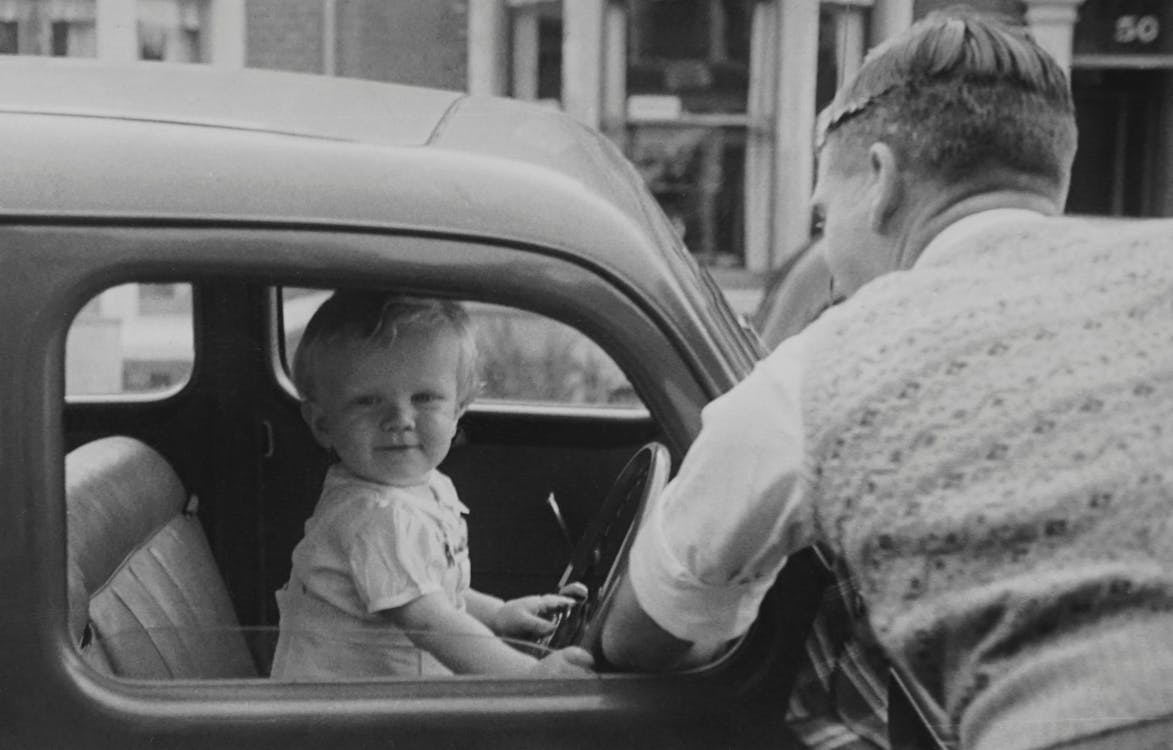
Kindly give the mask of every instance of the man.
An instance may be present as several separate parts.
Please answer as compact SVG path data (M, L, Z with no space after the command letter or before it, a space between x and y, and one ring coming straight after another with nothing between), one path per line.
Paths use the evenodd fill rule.
M867 637L936 704L963 748L1011 750L1159 747L1173 735L1173 474L1167 468L1173 442L1173 222L1098 223L1061 217L1076 143L1071 93L1062 69L1020 28L973 14L932 14L872 52L822 117L817 184L811 203L824 220L824 248L837 284L850 297L776 350L746 381L705 409L703 431L642 528L602 642L610 663L650 671L688 664L746 631L788 554L813 542L827 546L848 571L866 609Z

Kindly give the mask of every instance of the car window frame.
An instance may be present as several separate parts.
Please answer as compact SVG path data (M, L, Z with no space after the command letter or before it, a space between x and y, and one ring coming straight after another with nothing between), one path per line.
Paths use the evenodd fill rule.
M477 397L469 406L469 411L475 414L504 414L596 418L601 417L635 422L648 420L652 415L642 400L637 404L581 404L537 401L533 400ZM284 287L273 285L269 290L270 297L266 348L272 377L287 396L295 400L299 397L288 366L291 353L285 351L284 314L282 291ZM629 386L630 377L602 346L588 335L567 322L546 316L522 306L488 302L479 297L465 296L459 301L489 304L499 307L508 307L522 313L539 317L565 327L594 346L622 371Z
M15 602L25 605L42 648L33 650L25 664L37 675L47 701L58 702L63 712L98 711L174 730L169 717L184 716L185 731L207 731L211 740L218 725L233 726L266 715L283 717L285 731L308 731L326 719L343 735L357 730L372 715L406 728L426 717L475 717L512 715L521 708L541 722L596 715L601 704L651 707L647 699L659 691L685 689L676 677L610 675L600 680L553 680L540 683L490 677L469 677L454 681L331 685L319 693L307 692L306 687L263 680L147 683L111 678L85 665L68 636L64 613L64 559L35 553L39 545L65 549L63 478L64 341L72 315L99 289L126 281L185 280L239 275L285 282L297 278L302 264L326 264L318 281L340 285L368 282L372 274L449 295L483 274L471 267L461 273L458 285L436 256L458 257L474 246L494 257L503 281L516 276L517 261L527 256L534 273L551 269L580 280L594 279L594 298L551 293L530 305L521 304L532 287L523 284L487 301L516 304L560 320L599 306L598 294L610 299L607 322L598 329L624 343L617 362L630 374L622 359L655 361L638 366L634 383L665 376L665 359L675 359L673 380L648 404L651 412L676 403L680 415L662 420L665 437L681 454L699 426L699 411L712 396L705 379L719 380L727 363L714 361L706 376L685 356L689 343L604 271L557 252L476 238L278 227L218 228L155 224L145 226L104 225L97 227L43 225L5 232L13 257L41 252L62 262L54 279L42 278L6 301L10 309L23 311L30 320L13 352L31 356L28 370L10 370L8 382L19 386L5 401L24 397L15 417L30 425L18 446L7 432L9 451L29 459L6 481L8 510L24 510L29 534L11 559L36 561L28 578L16 584ZM375 250L398 239L409 258L381 259ZM733 672L716 667L706 670L706 680L741 679ZM638 346L631 324L656 338L654 346ZM291 240L304 250L304 255L288 251ZM72 253L71 246L85 244L87 253ZM615 347L599 343L614 357ZM329 256L341 249L342 260Z

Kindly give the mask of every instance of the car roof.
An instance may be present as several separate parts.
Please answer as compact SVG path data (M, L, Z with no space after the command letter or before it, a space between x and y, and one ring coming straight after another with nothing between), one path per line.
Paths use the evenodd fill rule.
M88 60L16 57L0 61L0 133L7 157L0 183L0 215L136 216L351 223L455 230L557 245L606 247L609 231L635 232L663 246L671 230L651 205L637 173L608 141L563 113L541 105L403 85L251 69L234 70L153 62L114 64Z
M663 320L688 318L710 332L713 318L732 318L720 291L697 266L632 165L609 140L556 108L511 99L471 96L461 92L285 72L152 62L127 63L17 56L0 61L0 143L4 143L5 169L0 170L0 222L86 221L406 231L525 245L599 268L626 285L641 289L640 301L660 306Z
M459 181L464 204L475 210L475 199L508 193L514 175L501 162L528 167L525 182L548 189L560 182L566 194L573 183L585 197L598 198L640 224L648 220L628 167L605 141L564 114L535 104L404 85L251 69L235 70L154 62L114 64L86 60L18 57L0 61L0 106L9 158L17 155L21 178L0 185L0 204L5 208L64 212L150 211L155 214L326 217L394 221L395 205L357 201L347 188L365 184L358 165L373 160L405 174L383 174L382 185L408 184L418 168L430 178L412 185L436 203L437 189L456 171L481 178ZM309 188L297 175L311 175L313 192L323 197L341 189L341 199L309 201L294 194ZM181 197L157 189L159 181L188 186ZM215 176L217 189L209 191L201 176ZM533 201L542 191L532 190L514 197Z

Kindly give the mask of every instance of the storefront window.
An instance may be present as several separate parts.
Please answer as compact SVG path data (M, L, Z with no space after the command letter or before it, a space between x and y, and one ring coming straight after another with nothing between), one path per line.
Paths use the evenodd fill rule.
M750 34L753 0L677 0L673 2L638 1L629 5L628 26L626 155L638 166L654 195L683 236L686 245L706 264L721 267L744 267L744 170L746 143Z
M200 47L200 0L138 0L139 59L147 60L185 62L202 62Z
M41 0L0 0L0 54L44 55L78 57L94 57L96 53L95 20L95 0L56 0L52 3Z

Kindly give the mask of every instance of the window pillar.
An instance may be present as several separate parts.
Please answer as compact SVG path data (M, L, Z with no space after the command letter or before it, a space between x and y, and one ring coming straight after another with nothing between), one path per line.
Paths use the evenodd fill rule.
M511 93L515 98L530 101L538 99L539 88L540 6L535 3L528 3L514 8L512 12L512 80Z
M470 95L503 95L507 93L509 56L509 15L505 0L468 0L468 44L467 85Z
M139 48L137 14L137 0L96 0L95 8L97 57L104 60L120 62L135 61L139 59Z
M564 110L588 126L599 129L602 120L605 23L607 0L563 0L563 45L562 100Z
M744 193L745 197L745 261L747 270L763 270L777 264L779 258L786 256L784 252L770 252L773 242L774 174L775 166L773 158L774 112L773 99L778 77L779 23L777 17L782 11L778 2L758 2L754 4L751 25L749 88L747 107L747 137Z
M872 19L870 44L873 46L909 27L913 23L914 13L914 5L913 0L876 0L872 10Z
M785 258L808 239L810 228L809 200L814 180L814 158L813 145L815 118L816 79L814 73L817 67L819 28L819 4L814 2L790 2L775 0L779 6L774 13L777 23L777 69L781 73L775 76L775 106L772 120L773 140L775 145L773 171L774 198L770 216L773 222L770 251L778 257ZM763 271L767 268L761 260L747 256L747 269L753 271Z
M626 7L623 3L609 2L605 8L603 53L604 69L601 98L602 105L601 126L604 132L616 142L622 144L625 138L627 83L627 28L628 20Z
M1037 42L1056 59L1065 70L1070 70L1072 58L1074 29L1078 16L1078 9L1084 0L1026 0L1025 18Z
M206 34L203 60L218 67L235 68L244 68L246 59L245 48L246 27L245 14L245 4L239 0L205 0L201 31ZM333 0L326 0L328 4Z

